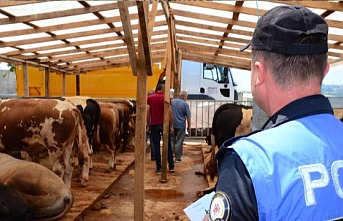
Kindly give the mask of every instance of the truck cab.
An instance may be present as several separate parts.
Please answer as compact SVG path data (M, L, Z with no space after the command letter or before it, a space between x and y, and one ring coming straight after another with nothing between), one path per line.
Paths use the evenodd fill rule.
M181 85L181 90L187 91L189 100L220 100L231 101L238 100L238 93L236 89L236 85L232 77L231 70L229 67L225 67L216 65L198 62L191 61L187 60L182 60Z

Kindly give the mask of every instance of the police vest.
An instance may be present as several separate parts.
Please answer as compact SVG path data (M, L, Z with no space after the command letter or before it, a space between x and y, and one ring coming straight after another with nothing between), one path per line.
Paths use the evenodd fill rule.
M327 220L341 218L343 217L343 133L343 124L330 114L317 114L284 123L276 127L265 130L261 133L255 133L247 137L243 137L234 143L234 149L238 154L244 163L249 173L253 183L258 205L259 220L312 220Z

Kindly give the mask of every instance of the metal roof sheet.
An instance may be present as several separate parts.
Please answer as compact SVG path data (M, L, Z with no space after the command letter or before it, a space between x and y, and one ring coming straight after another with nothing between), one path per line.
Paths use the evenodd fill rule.
M331 64L342 63L343 57L343 1L192 1L153 1L144 4L149 4L147 14L140 12L138 2L132 1L123 2L111 1L0 1L0 61L12 63L20 63L27 62L31 65L48 67L55 71L73 74L84 73L91 71L131 65L133 61L132 56L137 53L138 43L138 34L140 26L139 19L148 15L147 32L142 33L148 42L151 62L164 62L168 39L168 23L173 34L173 51L182 52L183 59L223 65L246 70L250 70L250 51L239 52L239 48L250 41L257 19L266 11L277 5L284 4L300 4L308 7L325 18L329 25L329 60Z

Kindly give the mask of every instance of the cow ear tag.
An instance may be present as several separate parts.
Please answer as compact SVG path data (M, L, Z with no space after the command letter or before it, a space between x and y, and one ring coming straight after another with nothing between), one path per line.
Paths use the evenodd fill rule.
M225 221L229 220L231 209L229 198L224 192L219 191L215 193L215 194L212 198L210 206L209 213L210 220L215 221Z

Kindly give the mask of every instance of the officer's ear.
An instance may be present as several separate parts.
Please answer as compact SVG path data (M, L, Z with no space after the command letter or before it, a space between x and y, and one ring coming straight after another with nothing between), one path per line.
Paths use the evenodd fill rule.
M324 76L322 77L325 77L329 71L330 70L330 66L329 62L327 62L324 69Z
M252 71L253 69L252 74L251 79L252 77L252 83L254 87L262 85L265 79L265 75L267 70L265 66L262 62L258 61L255 61L253 64Z

